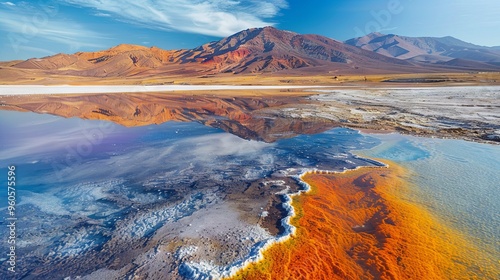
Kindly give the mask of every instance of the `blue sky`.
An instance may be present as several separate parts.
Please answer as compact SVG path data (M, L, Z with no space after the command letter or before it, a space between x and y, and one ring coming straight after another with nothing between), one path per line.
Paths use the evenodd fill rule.
M496 0L348 0L341 1L329 0L272 0L266 1L254 0L64 0L32 1L0 0L0 60L25 59L33 57L41 57L61 52L66 53L101 50L123 43L160 47L166 49L192 48L207 42L219 39L247 28L271 26L300 33L315 33L339 40L345 40L375 31L410 36L452 36L471 43L489 46L500 46L500 2Z

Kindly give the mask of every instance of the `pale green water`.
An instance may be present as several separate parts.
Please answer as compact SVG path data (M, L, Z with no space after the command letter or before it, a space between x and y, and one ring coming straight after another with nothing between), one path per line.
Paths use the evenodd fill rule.
M375 135L375 137L381 139L383 144L371 150L363 151L363 155L391 160L404 167L411 172L410 182L413 188L407 199L423 206L444 223L466 234L468 239L472 241L496 262L500 259L500 146L496 145L482 144L458 140L429 139L391 134L392 135Z

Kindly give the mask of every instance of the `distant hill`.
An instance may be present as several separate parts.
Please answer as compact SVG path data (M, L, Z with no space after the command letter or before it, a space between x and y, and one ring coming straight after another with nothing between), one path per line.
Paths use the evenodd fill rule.
M356 38L345 41L345 43L354 46L381 54L389 57L416 62L439 63L444 66L444 62L456 59L473 61L485 63L484 65L488 67L500 64L500 48L496 47L488 47L480 46L465 42L450 36L438 38L434 37L409 37L390 34L372 33L362 37Z
M304 35L269 27L244 30L226 38L191 49L165 50L159 48L122 44L106 50L94 52L79 52L72 54L58 54L46 57L0 63L0 75L5 80L15 80L27 75L41 77L48 75L64 75L84 77L130 77L180 75L187 76L223 73L267 73L280 71L291 74L317 74L321 73L362 74L433 72L475 70L496 71L500 70L500 64L494 64L500 61L500 52L489 48L475 46L450 37L440 38L413 38L375 33L343 43L320 35ZM453 63L443 63L455 58L466 60ZM482 62L472 64L468 60ZM426 62L435 62L432 66Z
M34 58L23 61L11 67L18 68L48 70L53 73L81 76L101 77L114 76L125 76L136 75L142 72L158 68L175 61L177 52L175 51L167 51L154 47L150 48L141 46L123 44L107 50L95 52L80 52L73 54L58 54L42 58Z

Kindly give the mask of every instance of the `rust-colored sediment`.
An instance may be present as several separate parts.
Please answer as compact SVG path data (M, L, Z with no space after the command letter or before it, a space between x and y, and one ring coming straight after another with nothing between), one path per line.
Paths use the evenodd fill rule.
M404 184L405 170L391 163L389 168L364 168L339 174L306 174L302 179L311 185L311 191L294 198L293 205L297 214L291 221L297 228L296 234L286 241L272 246L264 252L264 260L250 265L236 275L233 279L437 279L495 279L498 274L494 259L490 261L491 266L479 268L476 263L482 260L480 252L467 242L465 238L457 232L441 224L424 209L401 199L401 195L408 187Z

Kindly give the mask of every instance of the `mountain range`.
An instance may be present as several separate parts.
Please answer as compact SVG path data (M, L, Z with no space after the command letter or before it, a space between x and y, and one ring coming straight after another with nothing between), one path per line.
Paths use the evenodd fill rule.
M413 62L419 62L439 64L460 67L481 67L488 68L492 65L496 66L500 66L500 47L487 47L471 44L449 36L445 37L409 37L390 34L372 33L362 37L356 38L345 41L344 43L381 54L385 56Z
M288 74L316 74L320 73L349 74L404 73L478 71L500 71L500 49L483 47L467 43L451 37L437 38L426 37L416 38L376 33L342 42L318 35L304 35L269 27L244 30L221 40L208 43L193 49L165 50L159 48L123 44L106 50L94 52L79 52L72 54L61 54L40 58L33 58L23 61L0 62L0 75L7 79L30 75L62 75L86 77L132 77L167 75L197 75L227 73L259 73L282 72Z

